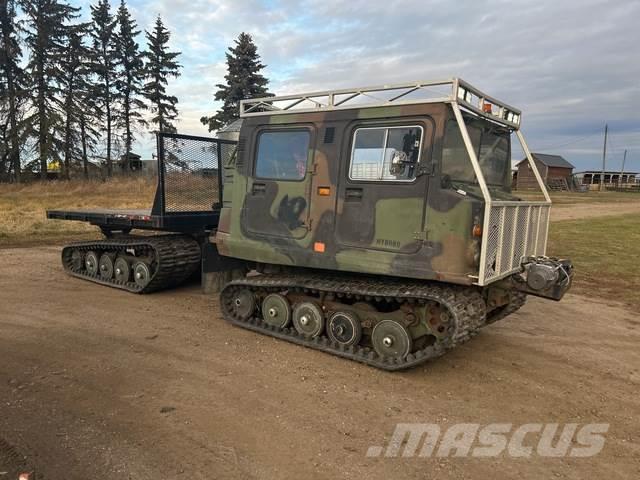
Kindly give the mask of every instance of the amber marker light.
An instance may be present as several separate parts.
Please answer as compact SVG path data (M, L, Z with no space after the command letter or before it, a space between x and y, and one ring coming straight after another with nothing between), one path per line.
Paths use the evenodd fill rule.
M325 251L325 244L322 242L315 242L314 245L314 251L320 253L324 253Z
M472 233L474 237L481 237L482 235L482 227L479 225L477 224L473 226L473 228Z
M483 106L483 112L491 114L492 112L492 104L488 103L484 103Z
M317 191L319 196L329 196L331 191L330 187L318 187L318 191Z

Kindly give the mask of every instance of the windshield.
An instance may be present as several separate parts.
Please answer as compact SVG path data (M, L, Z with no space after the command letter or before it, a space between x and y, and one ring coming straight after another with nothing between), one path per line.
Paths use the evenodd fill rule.
M487 185L510 191L511 186L510 175L511 168L510 155L510 132L503 127L481 120L465 116L465 123ZM442 174L450 177L453 182L477 183L472 165L456 120L450 120L447 124L445 135L442 159Z

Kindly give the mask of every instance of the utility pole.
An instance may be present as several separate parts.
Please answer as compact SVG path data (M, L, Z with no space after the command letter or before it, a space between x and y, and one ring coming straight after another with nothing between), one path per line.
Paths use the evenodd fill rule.
M627 149L625 149L624 152L622 164L621 171L619 179L619 185L620 187L622 183L622 179L624 171L627 153Z
M604 141L603 152L602 165L602 169L600 185L600 191L604 191L605 172L606 170L606 152L607 144L608 128L608 124L605 124Z

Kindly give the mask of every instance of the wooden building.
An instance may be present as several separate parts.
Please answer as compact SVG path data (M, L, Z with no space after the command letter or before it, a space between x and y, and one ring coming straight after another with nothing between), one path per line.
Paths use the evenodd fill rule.
M539 171L544 183L551 189L556 190L567 190L571 189L572 183L572 174L574 166L562 157L558 155L552 155L536 153L532 153L533 158ZM515 176L515 188L520 190L529 189L537 189L537 181L526 157L515 165L517 169Z

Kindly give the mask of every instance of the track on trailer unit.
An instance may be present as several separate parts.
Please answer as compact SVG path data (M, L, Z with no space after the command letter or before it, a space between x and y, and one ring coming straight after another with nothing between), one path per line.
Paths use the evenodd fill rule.
M503 318L519 309L525 303L526 295L513 291L510 303L487 314L485 301L479 288L443 284L435 282L422 282L341 276L295 275L259 275L231 281L220 294L222 312L225 319L234 325L373 366L384 370L393 371L410 368L442 355L447 351L467 341L477 334L481 327ZM404 304L420 305L435 303L445 308L448 316L446 333L436 341L399 356L384 356L369 344L361 342L347 345L329 337L326 328L312 336L301 333L289 322L281 328L265 321L258 299L271 294L280 294L286 296L290 294L310 295L321 300L326 294L346 302L395 303L399 309ZM247 308L247 291L254 295ZM324 318L328 318L334 312L328 311ZM349 305L345 304L345 309L349 311Z
M171 235L139 236L128 235L101 240L73 243L64 247L62 253L62 261L65 271L72 276L135 293L148 293L179 285L192 276L200 268L201 254L200 246L196 240L189 235Z

